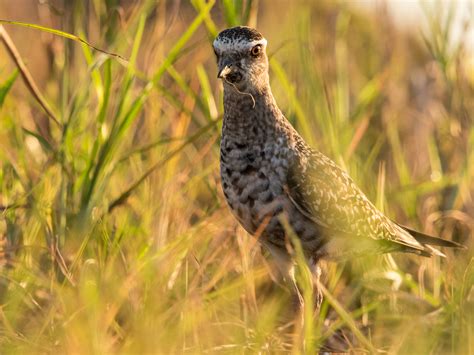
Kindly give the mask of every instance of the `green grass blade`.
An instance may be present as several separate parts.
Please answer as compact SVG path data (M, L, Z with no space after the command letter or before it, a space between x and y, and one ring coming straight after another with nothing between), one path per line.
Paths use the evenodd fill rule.
M0 23L20 26L34 29L46 32L51 34L69 39L86 45L94 49L95 50L105 54L114 58L121 64L125 66L129 63L125 58L118 54L106 51L93 45L87 41L80 37L60 30L55 29L30 23L0 19Z
M217 119L207 125L191 136L183 143L177 148L160 161L154 164L143 173L127 190L120 194L120 196L113 200L113 202L109 204L108 212L110 212L117 207L125 202L134 190L143 183L144 180L149 176L157 169L161 167L175 156L180 152L187 146L195 141L210 129L214 127L221 119Z
M0 108L2 107L5 99L7 95L14 83L19 73L18 69L15 69L12 73L7 79L0 87Z

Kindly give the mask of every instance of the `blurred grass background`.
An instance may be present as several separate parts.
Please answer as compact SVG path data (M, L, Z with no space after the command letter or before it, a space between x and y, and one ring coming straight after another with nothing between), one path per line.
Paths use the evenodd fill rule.
M0 48L0 344L3 353L246 353L311 352L315 348L345 336L351 351L371 352L377 349L391 353L474 353L474 267L472 241L474 226L474 73L471 32L472 16L468 16L457 41L452 40L456 10L455 2L424 6L424 28L396 26L385 2L378 2L373 12L364 11L347 1L223 1L24 0L16 2L0 1L0 18L40 25L74 34L101 48L127 58L127 62L51 33L15 25L3 24L59 124L49 117L31 94L4 46ZM238 226L226 207L219 183L219 138L222 113L222 89L217 79L211 43L218 30L238 24L256 26L269 41L272 86L279 105L306 140L345 167L377 206L402 223L467 245L468 251L446 251L446 259L402 255L378 256L325 266L326 300L308 329L293 328L294 314L287 290L272 281L277 278L271 258Z

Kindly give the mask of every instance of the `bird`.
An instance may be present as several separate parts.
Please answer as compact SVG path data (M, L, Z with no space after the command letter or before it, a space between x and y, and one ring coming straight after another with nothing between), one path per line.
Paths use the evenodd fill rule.
M220 171L223 194L232 213L247 232L252 235L257 235L260 243L270 251L285 279L290 280L301 304L302 297L295 280L290 233L294 234L300 243L307 262L317 281L321 273L320 260L339 260L349 257L401 251L426 256L445 255L435 247L463 247L458 243L424 234L397 223L376 208L348 174L326 155L309 146L286 118L278 106L271 90L269 78L269 61L266 53L267 41L260 32L250 27L238 26L222 30L212 43L217 63L217 77L223 81L223 103L224 109L220 148ZM316 290L317 307L322 302L322 294Z

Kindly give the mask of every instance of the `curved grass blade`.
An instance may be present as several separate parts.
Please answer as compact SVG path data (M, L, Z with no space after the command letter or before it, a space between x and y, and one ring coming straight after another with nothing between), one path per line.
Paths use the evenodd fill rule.
M0 39L6 47L7 51L11 57L21 74L29 90L36 100L51 119L60 127L62 126L55 114L41 93L27 68L22 59L9 35L2 25L0 20Z
M47 27L34 24L17 21L6 20L4 19L0 19L0 23L21 26L43 31L49 33L72 40L87 45L95 50L117 59L118 62L123 65L127 67L129 61L122 56L118 54L106 51L93 45L89 42L82 38L76 35L65 32L60 30L54 29Z

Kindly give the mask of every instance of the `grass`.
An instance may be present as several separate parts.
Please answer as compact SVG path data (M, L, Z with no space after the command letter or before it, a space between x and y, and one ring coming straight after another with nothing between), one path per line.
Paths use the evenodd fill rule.
M55 26L27 20L28 27L4 23L15 47L25 38L40 42L39 52L23 48L17 53L30 71L29 85L42 73L43 81L37 83L39 95L23 84L22 66L5 54L0 59L0 348L3 353L246 353L311 352L344 333L353 352L428 353L474 353L474 261L472 252L474 171L474 79L464 43L452 44L454 5L438 11L425 10L428 26L420 33L417 29L399 30L382 10L376 16L356 11L346 2L292 2L285 11L264 1L203 1L158 3L144 0L121 6L115 1L65 1L62 8L36 6L49 13ZM293 327L294 316L288 291L273 281L277 276L271 258L237 224L226 207L219 183L219 131L223 111L221 85L215 78L215 63L210 45L217 31L229 25L256 23L270 42L272 88L281 108L307 141L345 167L377 206L402 223L468 245L468 251L448 251L444 260L402 255L371 256L342 263L324 265L323 290L325 299L319 315L305 314L305 327ZM299 282L309 288L304 264L300 262ZM49 53L48 65L35 69L34 60L44 58ZM4 12L2 17L20 21L22 14ZM47 36L44 27L55 30Z

